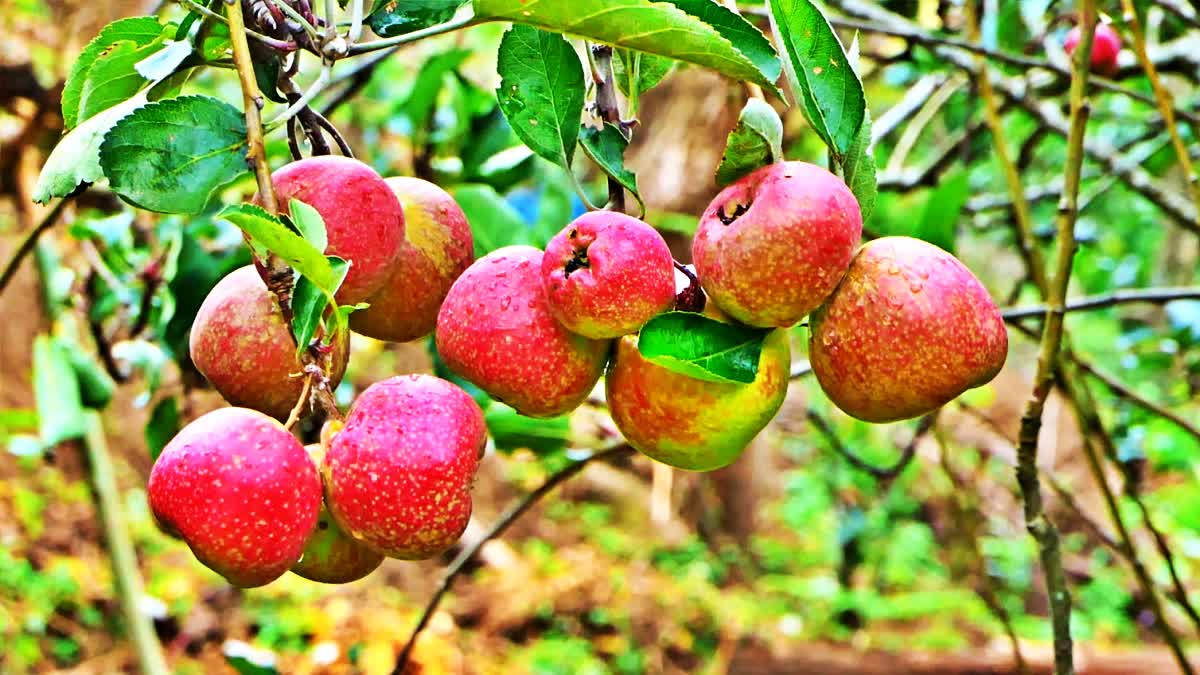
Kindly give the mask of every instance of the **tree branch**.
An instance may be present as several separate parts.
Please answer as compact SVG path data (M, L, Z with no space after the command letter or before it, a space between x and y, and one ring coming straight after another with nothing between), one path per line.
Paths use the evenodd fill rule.
M1172 288L1152 288L1120 290L1105 294L1080 298L1068 302L1062 307L1063 312L1073 312L1098 310L1124 304L1143 303L1160 305L1180 300L1200 300L1200 287L1176 287ZM1003 309L1001 313L1006 322L1014 322L1030 318L1045 316L1049 309L1047 304Z
M597 461L608 461L632 452L632 447L623 443L614 447L598 451L571 464L548 477L542 485L506 509L487 532L477 541L460 552L447 568L440 584L423 611L417 625L399 654L392 675L402 675L418 639L445 595L466 566L486 543L499 536L516 520L556 487L577 474L590 463Z
M937 418L937 411L921 418L911 440L903 449L900 458L890 467L877 467L862 459L843 444L830 424L816 409L809 407L806 414L810 422L826 439L831 448L856 468L865 472L884 482L890 481L903 472L915 455L917 445L922 437L929 432Z
M24 258L35 249L38 239L56 223L66 205L70 200L69 196L59 200L45 216L42 221L28 232L18 245L0 273L0 292L1 294L14 277Z

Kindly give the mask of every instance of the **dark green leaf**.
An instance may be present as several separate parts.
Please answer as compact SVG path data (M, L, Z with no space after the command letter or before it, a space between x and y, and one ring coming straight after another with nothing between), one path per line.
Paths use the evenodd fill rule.
M82 102L85 86L89 78L89 72L99 60L109 58L122 49L133 50L153 43L163 35L163 27L155 17L146 16L121 19L108 25L88 43L74 63L65 83L62 95L62 112L66 129L72 129L100 110L93 109L90 115L81 115ZM113 103L124 100L126 96Z
M374 5L367 19L367 23L376 34L382 37L391 37L404 34L449 21L467 0L376 0Z
M282 67L282 57L276 52L267 57L254 59L253 64L256 81L260 90L267 99L277 103L288 103L287 98L278 92L277 85L279 73Z
M753 63L758 70L772 83L778 80L781 73L781 64L777 53L769 40L753 25L740 15L714 0L666 0L680 9L710 25Z
M808 121L839 159L846 155L859 133L865 114L865 98L861 83L849 62L838 37L818 7L810 0L769 0L776 41L784 50L784 69Z
M530 229L513 207L509 204L490 186L475 184L455 186L452 192L455 200L463 210L471 227L474 240L476 257L481 257L492 251L507 245L530 243Z
M621 49L614 52L613 67L614 78L620 91L626 96L630 96L636 84L636 89L639 95L655 87L670 73L676 62L672 59L650 54ZM634 68L627 64L636 65L636 83L634 80Z
M783 159L782 143L783 127L780 117L770 105L758 98L750 98L740 114L738 124L728 137L725 150L716 174L716 181L719 186L727 185L762 166L774 163Z
M107 135L100 149L100 162L114 192L136 206L153 211L190 214L200 213L216 190L232 181L248 169L245 162L246 129L241 111L225 102L207 96L187 96L148 104L118 122Z
M969 185L968 176L965 171L959 171L952 176L946 177L930 195L926 202L923 213L913 234L917 238L930 242L952 253L955 249L956 226L969 196Z
M303 238L312 244L314 248L323 254L328 245L328 237L326 227L322 216L315 208L297 199L291 199L289 203L289 209L291 220Z
M653 318L642 330L638 339L638 348L644 358L671 371L706 381L730 383L752 383L756 377L762 344L769 331L735 324L724 323L693 312L669 312Z
M509 452L520 449L529 449L540 455L560 451L565 447L570 437L569 417L563 416L546 419L537 419L524 416L511 407L498 402L493 402L486 408L485 419L489 433L498 451Z
M561 36L516 23L502 38L499 50L497 67L502 80L496 95L501 108L518 137L538 155L569 170L573 156L582 115L584 98L584 79L582 65L573 47Z
M654 54L707 67L741 81L751 81L776 92L775 83L763 74L752 61L712 26L668 3L649 0L573 0L569 3L558 0L474 0L475 13L478 18L506 20L533 25L551 32L571 34L613 46Z
M115 389L115 382L99 362L92 356L86 353L76 344L71 344L67 350L73 370L79 383L82 404L86 407L96 409L104 409L112 399Z
M70 195L82 184L95 182L105 175L101 167L100 148L108 132L122 119L147 102L144 92L87 120L72 130L58 142L43 166L34 189L34 201L44 203L53 198Z
M322 291L332 296L341 282L341 276L335 271L328 258L311 243L291 229L280 219L255 205L241 204L227 207L216 217L230 222L249 234L255 244L281 257L300 274L309 279Z
M152 460L156 460L166 445L181 429L180 415L177 398L172 396L160 400L153 409L149 420L144 428L144 437Z
M453 72L470 54L470 50L454 49L449 51L436 54L430 58L422 65L410 91L401 108L412 122L414 130L424 131L428 126L430 118L447 75Z
M34 339L33 360L33 384L38 416L39 437L44 447L51 447L66 441L81 438L86 431L86 423L79 385L67 348L52 337L40 334Z
M603 129L587 126L581 129L579 140L586 153L606 174L615 179L636 198L644 212L644 205L637 187L636 175L624 166L624 153L628 145L628 141L617 127L611 124L605 124Z

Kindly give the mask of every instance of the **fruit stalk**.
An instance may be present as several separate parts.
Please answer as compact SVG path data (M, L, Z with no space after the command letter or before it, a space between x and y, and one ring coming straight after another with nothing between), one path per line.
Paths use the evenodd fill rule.
M121 500L99 415L93 410L86 413L86 430L84 442L90 467L89 473L112 565L115 585L125 617L126 625L142 673L146 675L165 675L169 673L160 644L149 619L140 609L139 603L143 593L143 584L138 567L136 553L121 508Z

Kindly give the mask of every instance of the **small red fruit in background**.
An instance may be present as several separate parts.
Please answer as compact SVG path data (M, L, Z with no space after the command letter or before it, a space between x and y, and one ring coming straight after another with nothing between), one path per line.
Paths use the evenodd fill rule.
M1094 37L1090 60L1092 71L1101 74L1110 75L1116 72L1118 56L1121 48L1121 41L1117 32L1109 24L1098 23L1095 28ZM1072 55L1080 42L1081 34L1081 29L1077 26L1067 34L1064 43L1064 48L1068 55Z

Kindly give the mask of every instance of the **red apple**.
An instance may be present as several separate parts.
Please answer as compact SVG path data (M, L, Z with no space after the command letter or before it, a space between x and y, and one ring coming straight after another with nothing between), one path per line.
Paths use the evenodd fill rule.
M930 243L907 237L883 237L861 247L837 291L811 318L810 359L813 371L826 394L843 412L868 422L889 422L928 414L971 388L987 384L999 371L1007 358L1007 332L998 308L980 281L955 257Z
M673 306L675 295L674 263L670 250L661 235L646 223L621 213L609 211L597 211L582 215L551 239L546 248L541 270L551 314L570 331L594 339L613 338L637 332L650 319Z
M191 328L189 349L194 365L230 404L254 409L284 421L301 396L304 382L303 368L296 355L296 347L289 327L278 310L276 301L252 265L234 271L222 279L207 296L197 313ZM347 339L344 335L335 345L328 374L331 388L337 386L345 371L349 352Z
M405 237L391 274L380 290L369 298L370 307L356 312L350 316L351 329L375 339L399 342L411 341L431 333L436 325L438 311L451 285L473 260L473 238L465 214L450 195L436 185L420 179L408 177L393 177L385 180L404 208Z
M1121 47L1120 36L1111 25L1103 23L1098 23L1095 28L1090 61L1092 71L1104 75L1110 75L1116 72L1118 57ZM1081 39L1081 30L1077 25L1067 35L1064 41L1064 48L1068 55L1073 55Z
M786 327L795 324L825 300L843 276L861 235L862 223L858 202L843 181L819 166L792 160L762 167L724 189L709 205L701 219L691 250L700 281L709 297L728 315L746 324L763 327Z
M306 203L320 213L326 226L328 245L325 252L349 261L351 265L345 280L335 297L339 304L353 304L364 301L381 288L392 273L405 237L405 221L400 202L379 174L361 161L336 155L306 157L275 170L272 177L280 211L288 212L291 198Z
M258 412L243 408L224 408L205 414L184 427L165 447L152 468L148 488L150 506L156 519L165 529L182 537L200 561L239 587L252 587L267 584L285 573L301 556L305 543L316 524L321 504L321 482L316 468L300 442L278 422Z
M329 509L343 530L358 541L381 554L399 559L425 559L445 551L459 539L469 520L472 508L470 491L478 464L480 450L486 442L486 428L482 411L469 395L450 382L426 375L404 375L373 384L356 399L342 429L334 434L323 463Z
M437 348L444 362L451 370L526 416L551 417L570 411L583 402L602 374L611 342L592 340L573 334L555 320L548 306L541 278L543 252L529 246L510 246L495 251L473 263L452 286L439 313L436 335Z

